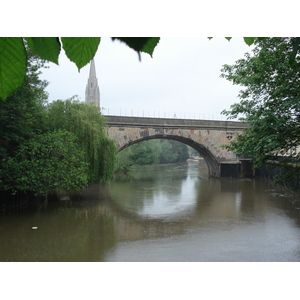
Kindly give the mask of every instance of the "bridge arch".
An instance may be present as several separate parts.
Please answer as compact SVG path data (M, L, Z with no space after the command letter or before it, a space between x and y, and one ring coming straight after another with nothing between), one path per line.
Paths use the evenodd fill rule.
M185 137L179 136L170 135L166 134L167 135L156 135L144 137L138 139L132 140L130 140L124 143L124 141L118 141L119 143L117 144L122 144L122 146L118 148L119 152L132 145L141 142L152 139L165 139L174 140L185 144L193 148L200 153L206 162L207 164L210 176L215 176L213 177L219 176L219 164L216 158L205 146L198 143L190 139Z

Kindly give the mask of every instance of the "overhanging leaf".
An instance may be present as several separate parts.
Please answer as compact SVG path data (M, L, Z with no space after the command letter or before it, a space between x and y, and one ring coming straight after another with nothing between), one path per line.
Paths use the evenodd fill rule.
M246 44L250 46L254 43L255 39L255 37L244 37L244 40Z
M61 40L63 45L63 49L64 49L67 56L71 61L75 63L79 70L92 60L98 48L100 41L100 37L62 37Z
M54 63L58 64L58 59L61 47L60 43L59 38L55 37L27 37L25 38L28 44L32 51L43 59L50 61Z
M153 53L155 48L159 42L160 38L158 37L151 37L151 39L150 37L144 46L142 50L142 52L148 53L152 58Z
M0 40L0 98L4 100L11 94L19 87L23 84L25 78L27 61L26 52L23 41L22 37L1 37Z
M116 39L120 41L125 43L128 46L139 53L144 52L150 54L151 57L152 55L154 50L158 43L160 39L159 37L113 37L112 40Z

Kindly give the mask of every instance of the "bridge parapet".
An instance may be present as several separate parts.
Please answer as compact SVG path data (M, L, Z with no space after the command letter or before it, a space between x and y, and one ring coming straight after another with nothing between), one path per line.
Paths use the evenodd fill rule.
M243 130L249 126L245 123L234 121L226 121L204 120L187 119L167 118L131 117L122 116L106 116L107 122L110 126L115 126L119 125L124 126L124 125L129 126L135 126L137 125L142 126L175 127L185 128L188 127L196 128L211 129L216 128L214 129L235 130Z

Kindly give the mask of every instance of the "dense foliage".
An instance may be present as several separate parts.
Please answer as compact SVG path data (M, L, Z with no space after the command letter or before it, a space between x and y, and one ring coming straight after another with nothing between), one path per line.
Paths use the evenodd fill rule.
M78 150L74 135L66 131L58 131L38 135L21 144L15 156L7 158L2 170L8 180L3 181L2 189L7 190L11 190L13 194L19 191L29 191L40 195L46 191L68 190L72 189L77 190L87 185L87 171L88 165L85 161L83 151Z
M118 154L118 171L128 172L130 167L134 165L143 165L160 164L182 162L186 161L189 157L189 153L188 146L182 143L176 141L164 139L159 140L155 139L134 144L123 150Z
M117 151L114 141L110 140L107 135L105 129L105 118L101 115L98 107L80 102L74 98L64 101L60 100L52 102L48 105L47 114L48 125L51 130L63 129L73 133L77 138L77 143L80 149L84 151L84 155L85 161L89 164L88 173L88 179L90 183L101 178L102 181L106 182L112 179L115 166L115 162Z
M4 101L0 101L0 191L14 194L19 191L24 192L44 193L49 191L81 189L89 183L101 179L106 182L112 178L116 159L116 148L113 142L108 139L103 118L100 113L99 109L94 106L78 102L73 99L65 101L56 101L46 106L47 94L44 90L48 83L39 79L40 68L44 66L44 62L31 54L24 84L15 92Z
M0 160L9 155L13 155L14 152L20 144L36 135L44 130L44 120L45 112L43 108L43 104L47 98L47 95L43 89L47 86L47 82L38 79L39 71L37 70L45 64L40 59L36 59L31 55L29 59L31 63L28 67L26 79L24 84L20 88L4 101L0 101Z
M239 94L240 102L232 105L230 110L222 112L231 118L235 118L240 116L240 119L249 123L249 127L243 134L238 136L236 140L232 141L229 150L233 150L238 154L247 154L252 158L256 167L260 167L265 163L275 159L286 165L299 160L300 129L299 123L300 119L300 58L298 53L295 57L295 61L291 61L291 56L294 52L295 38L270 38L263 40L259 40L255 42L255 47L252 54L247 53L244 58L239 60L233 65L224 65L222 71L222 76L233 83L243 87ZM281 180L288 178L294 180L297 186L300 173L296 163L294 169L289 170L283 175L276 179Z

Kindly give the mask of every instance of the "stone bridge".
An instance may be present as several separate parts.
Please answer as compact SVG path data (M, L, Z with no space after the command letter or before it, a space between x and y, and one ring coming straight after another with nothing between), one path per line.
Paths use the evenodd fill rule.
M221 146L226 145L247 127L248 125L240 122L230 121L196 120L161 118L128 117L122 116L104 116L107 118L108 132L109 137L115 141L119 151L135 143L151 139L169 139L178 141L187 144L196 150L202 155L206 162L208 167L210 176L217 177L239 177L243 171L241 162L234 153L226 150Z

